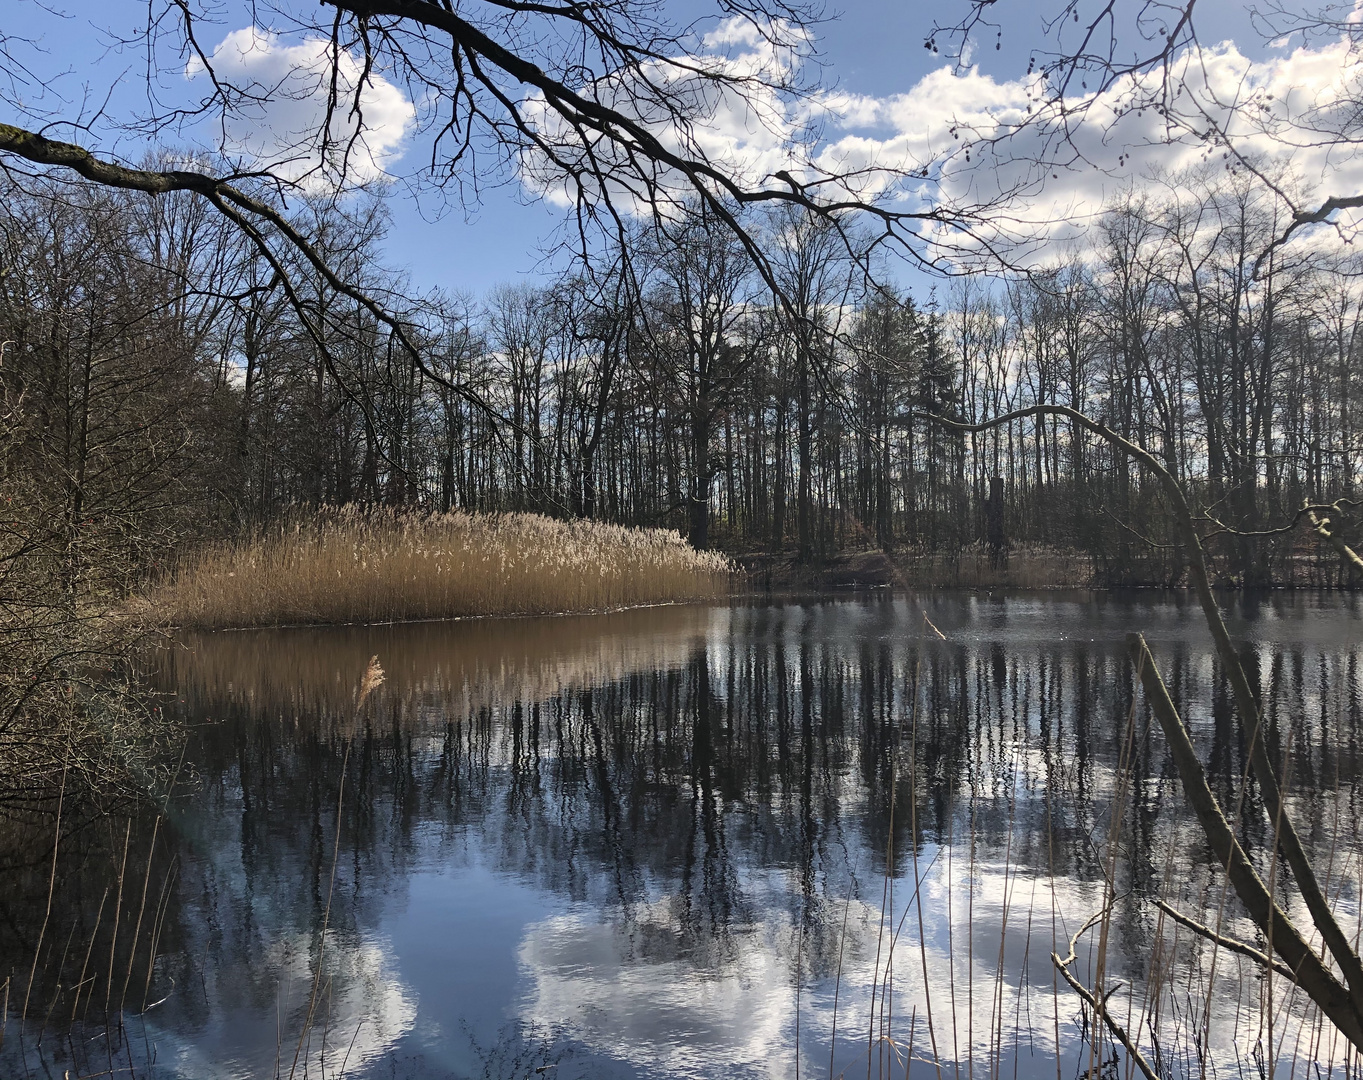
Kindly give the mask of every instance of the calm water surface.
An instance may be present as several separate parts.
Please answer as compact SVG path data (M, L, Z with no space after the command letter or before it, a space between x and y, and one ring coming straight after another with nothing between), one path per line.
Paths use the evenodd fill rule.
M0 944L18 999L42 939L26 1025L11 1020L2 1056L9 1074L186 1077L761 1077L892 1075L1023 1076L1127 1075L1119 1054L1090 1043L1075 994L1055 978L1050 958L1102 903L1107 873L1118 883L1104 972L1110 1000L1168 1075L1284 1075L1310 1061L1342 1076L1345 1058L1295 998L1238 959L1178 932L1149 901L1159 895L1201 918L1215 917L1221 882L1188 818L1158 730L1152 733L1122 646L1127 631L1143 629L1187 717L1219 795L1233 806L1244 766L1239 732L1197 607L1179 596L1083 599L963 596L658 609L595 617L197 635L165 657L159 681L191 731L179 788L165 815L92 824L65 853L50 914L45 862L19 868L0 881ZM1355 598L1278 594L1258 602L1235 601L1230 622L1263 692L1274 753L1287 764L1293 808L1352 928L1358 909L1363 610ZM1267 830L1251 792L1243 812L1245 843L1270 874ZM357 716L354 691L371 654L389 678ZM1097 930L1079 940L1076 973L1090 985L1097 976ZM1131 791L1113 832L1114 792ZM104 1021L108 1002L123 1011L123 1027ZM1227 927L1253 939L1228 904Z

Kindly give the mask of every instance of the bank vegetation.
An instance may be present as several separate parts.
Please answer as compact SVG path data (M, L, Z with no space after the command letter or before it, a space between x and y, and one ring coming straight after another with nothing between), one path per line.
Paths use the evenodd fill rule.
M1211 574L1217 584L1331 586L1357 582L1298 532L1276 531L1304 502L1356 499L1363 476L1358 417L1363 416L1363 319L1349 256L1327 248L1264 261L1275 236L1271 198L1243 179L1192 170L1168 198L1117 199L1093 231L1091 245L1023 278L960 282L927 299L863 284L835 233L800 214L743 212L747 228L772 250L778 287L801 305L781 306L727 233L703 216L664 236L643 231L556 276L471 297L426 291L382 264L388 222L379 201L300 203L291 222L336 272L392 309L416 358L369 309L298 264L291 300L279 275L234 228L189 196L75 191L39 181L6 187L0 200L0 341L8 341L0 374L7 392L24 396L29 419L17 438L70 521L112 512L139 541L123 564L133 577L165 573L169 552L273 528L301 508L356 505L412 513L528 513L682 531L694 547L786 557L813 568L854 550L885 550L915 583L967 585L1056 577L1076 585L1187 585L1163 494L1103 440L1060 418L1033 415L968 436L933 423L934 415L969 424L1038 404L1064 403L1153 451L1201 506ZM1357 540L1353 513L1336 524Z
M95 424L81 437L82 396L157 403L166 426L149 432L160 471L196 479L166 489L170 521L205 539L273 525L297 506L360 505L422 512L531 513L682 530L695 547L786 555L809 567L865 547L904 556L950 585L976 582L973 552L984 544L995 564L1043 547L1088 568L1080 585L1187 585L1164 495L1105 442L1063 419L1033 415L969 436L933 424L933 414L969 424L1038 404L1064 403L1153 451L1201 507L1212 578L1222 585L1347 586L1355 579L1295 532L1275 532L1304 502L1357 498L1363 474L1358 422L1363 413L1363 321L1350 256L1327 248L1264 259L1275 237L1272 199L1240 178L1189 171L1168 197L1116 200L1092 232L1092 245L1024 278L960 281L929 297L862 287L834 234L789 212L748 220L777 258L781 288L804 307L782 307L724 232L701 219L664 237L641 232L586 266L476 297L426 292L382 265L387 222L380 203L302 204L297 222L333 266L398 312L422 363L416 364L366 309L295 267L317 319L301 320L268 264L212 216L167 196L152 210L130 195L88 196L80 207L41 191L7 197L5 213L17 262L63 267L62 281L33 275L31 295L17 300L7 375L41 394L72 473L105 441ZM114 281L90 321L86 294L111 264L160 284L134 294ZM56 351L21 323L48 311L65 327ZM1357 540L1353 514L1340 527Z
M473 515L456 511L440 514L345 508L324 511L257 532L245 540L212 544L191 557L168 581L147 593L148 616L183 627L212 628L322 623L379 622L595 611L726 596L730 587L731 561L717 553L695 551L675 530L635 529L590 521L562 521L535 514Z

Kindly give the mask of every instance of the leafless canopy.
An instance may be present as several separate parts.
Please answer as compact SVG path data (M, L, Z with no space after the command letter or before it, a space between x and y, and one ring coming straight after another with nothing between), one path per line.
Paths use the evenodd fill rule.
M1363 86L1353 69L1363 37L1352 4L1331 3L1314 9L1274 0L1247 9L1248 22L1265 42L1317 45L1343 42L1349 63L1341 78L1341 94L1329 101L1291 107L1247 81L1226 93L1206 84L1207 43L1198 36L1196 0L1062 0L1042 11L1042 37L1030 50L1028 75L1034 77L1027 121L1017 125L964 134L997 153L1023 155L1045 171L1104 167L1090 158L1075 137L1081 124L1112 125L1129 113L1151 113L1161 119L1161 140L1202 146L1206 155L1224 157L1228 169L1245 172L1270 189L1287 211L1278 246L1302 229L1326 224L1341 229L1340 212L1363 207L1363 191L1326 189L1303 195L1247 147L1252 137L1288 149L1325 148L1335 155L1353 153L1363 142ZM969 0L961 17L934 23L924 43L931 52L943 54L965 69L980 49L998 48L1005 33L996 0Z

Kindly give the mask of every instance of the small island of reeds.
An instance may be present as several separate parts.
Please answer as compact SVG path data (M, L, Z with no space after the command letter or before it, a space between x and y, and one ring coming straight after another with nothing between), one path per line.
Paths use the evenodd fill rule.
M203 629L302 624L364 623L595 611L720 597L728 592L732 563L720 554L694 550L673 530L622 527L590 521L564 521L529 513L474 514L459 512L433 514L347 507L324 510L236 541L213 544L188 557L179 570L145 597L158 623Z

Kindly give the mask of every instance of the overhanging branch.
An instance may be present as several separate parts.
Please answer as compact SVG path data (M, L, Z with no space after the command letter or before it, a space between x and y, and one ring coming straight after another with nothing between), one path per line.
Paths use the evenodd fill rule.
M1176 477L1151 452L1074 409L1065 406L1042 404L1004 414L978 424L969 424L926 413L916 414L944 427L963 432L981 432L1019 420L1047 416L1064 416L1141 464L1159 481L1173 510L1175 525L1184 544L1189 573L1242 719L1246 749L1270 819L1277 824L1277 842L1318 932L1344 977L1352 1023L1351 1041L1363 1048L1363 963L1348 936L1335 918L1326 895L1285 806L1276 773L1269 758L1262 733L1262 713L1212 591L1204 548L1185 494Z
M356 302L391 332L424 377L452 392L500 423L504 419L470 387L451 381L428 364L404 323L362 290L338 275L312 243L280 211L238 187L235 180L256 178L261 174L236 174L230 177L219 177L193 170L136 170L98 157L80 145L58 141L13 125L0 122L0 154L9 154L39 165L69 169L86 179L103 186L158 195L184 191L204 197L222 213L229 206L278 232L336 292ZM258 226L250 234L257 246L268 245L268 239ZM297 311L299 299L290 289L291 302ZM275 260L274 270L282 273L282 264ZM233 220L239 227L243 220L238 217Z

